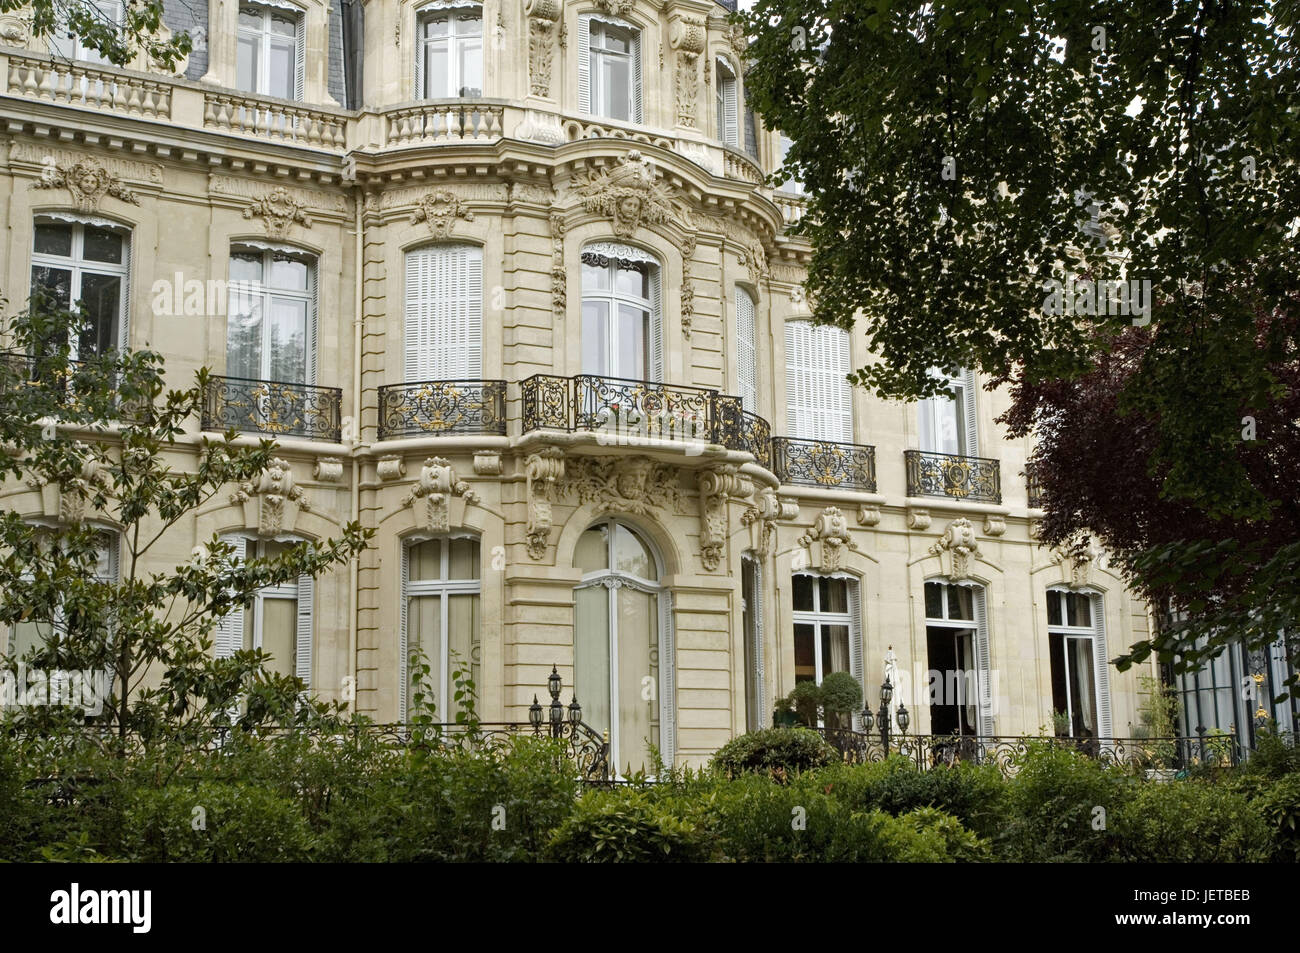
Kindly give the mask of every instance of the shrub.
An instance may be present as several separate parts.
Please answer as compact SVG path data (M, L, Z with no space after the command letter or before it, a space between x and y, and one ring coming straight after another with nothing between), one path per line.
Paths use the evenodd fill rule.
M804 726L810 728L816 725L819 714L823 701L823 694L821 686L812 681L804 681L796 684L787 697L790 705L798 714Z
M1273 847L1272 859L1276 861L1300 862L1300 774L1290 774L1271 782L1253 801L1254 807L1259 811L1270 828Z
M1023 861L1103 861L1111 858L1114 852L1111 820L1128 798L1135 782L1118 770L1105 768L1098 762L1051 741L1030 742L1026 754L1016 760L1017 774L1006 784L1009 819L1002 843L1009 859Z
M765 729L741 735L724 745L714 756L711 763L715 770L730 778L746 772L759 772L780 777L840 762L840 754L817 733L807 729L795 727Z
M1203 863L1210 862L1248 862L1268 859L1272 844L1269 828L1259 810L1241 794L1227 790L1223 786L1188 780L1140 785L1134 796L1123 805L1113 821L1116 834L1114 841L1118 858L1130 862Z
M708 859L708 836L692 818L679 816L652 802L643 791L635 790L591 791L579 801L573 811L559 826L550 841L548 855L550 859L562 862L688 862Z
M821 683L821 703L829 725L834 722L843 727L849 727L852 723L851 713L861 709L863 694L861 684L850 673L841 671L828 674Z
M123 858L141 862L295 862L310 859L311 836L306 822L294 803L266 788L245 784L205 781L195 785L172 785L162 789L137 788L126 808L119 847Z

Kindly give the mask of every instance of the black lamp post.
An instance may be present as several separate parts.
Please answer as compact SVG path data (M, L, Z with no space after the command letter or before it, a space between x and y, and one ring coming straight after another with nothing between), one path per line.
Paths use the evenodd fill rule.
M889 704L892 698L893 687L888 677L881 686L881 702L878 717L882 741L886 757L888 756L890 745L890 720Z
M542 724L543 716L543 710L542 706L539 702L535 693L533 702L529 709L529 720L535 731L539 731Z
M559 738L563 737L566 718L566 710L560 699L562 680L558 673L557 666L553 664L553 669L547 681L547 687L552 699L549 708L549 720L552 737ZM576 698L576 691L571 702L567 709L567 721L575 727L582 721L582 709ZM535 695L534 707L537 714L530 707L530 721L535 717L534 725L539 725L541 718L541 706L537 704Z

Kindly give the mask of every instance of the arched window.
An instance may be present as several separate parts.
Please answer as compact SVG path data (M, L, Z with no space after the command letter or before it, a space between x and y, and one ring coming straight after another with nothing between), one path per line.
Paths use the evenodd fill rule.
M403 547L401 662L402 677L400 704L404 719L409 716L414 693L418 686L409 661L412 650L420 649L431 670L428 682L422 687L426 695L431 695L439 721L454 722L458 709L454 699L453 670L467 671L478 688L480 665L480 604L481 582L479 539L468 536L447 536L407 542Z
M303 573L295 580L257 590L250 606L239 606L229 612L219 624L215 639L217 658L229 657L239 650L261 649L271 656L266 668L277 675L298 677L307 689L311 689L313 660L314 580L312 576ZM272 540L241 534L222 535L222 540L233 547L233 560L274 559L302 541L286 537Z
M660 583L661 567L653 550L637 532L612 519L590 526L578 540L574 565L584 573L575 590L574 690L584 712L583 720L598 730L610 732L612 765L617 769L650 765L649 746L657 747L666 763L672 764L672 645L666 592Z
M736 74L727 61L720 57L716 61L716 77L715 96L717 133L719 138L725 145L740 148L738 87Z
M815 327L808 321L790 321L785 324L787 387L787 423L789 435L795 438L849 443L853 441L851 389L846 377L850 369L849 339L846 331L833 327Z
M743 288L735 287L736 339L736 356L739 394L745 411L757 414L757 385L756 310L754 298Z
M31 279L32 292L43 291L52 306L69 311L79 305L85 310L86 323L70 342L72 359L83 359L128 347L128 295L130 264L130 243L128 230L103 221L63 215L41 215L35 219Z
M932 735L992 735L993 699L989 660L989 641L984 588L979 586L958 585L936 580L925 583L925 617L928 670L928 698Z
M465 244L444 244L413 249L406 254L405 296L405 368L407 381L474 379L482 377L482 248Z
M636 27L619 19L592 14L584 14L579 17L578 42L578 94L580 111L585 114L636 123L642 122L642 96L641 33Z
M483 95L483 22L481 5L460 0L440 1L418 12L417 20L416 78L415 85L418 99L473 98Z
M1102 598L1099 594L1052 587L1046 593L1054 720L1056 735L1085 739L1111 736L1108 669Z
M315 256L291 248L249 243L232 246L230 264L230 290L228 294L227 376L252 380L305 384L315 383L317 305Z
M637 380L661 381L663 375L660 288L660 267L657 259L640 249L615 243L598 243L585 247L582 256L582 369L585 374Z

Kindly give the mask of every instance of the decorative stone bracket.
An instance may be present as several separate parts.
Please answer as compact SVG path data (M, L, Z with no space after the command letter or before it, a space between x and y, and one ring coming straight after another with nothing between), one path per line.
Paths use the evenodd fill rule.
M745 478L740 476L737 467L731 464L700 472L698 479L700 499L700 541L702 562L707 570L715 571L719 568L729 534L729 524L727 508L728 500L732 497L747 498L752 492L752 484Z
M1062 566L1069 579L1068 585L1072 588L1082 588L1091 585L1094 568L1100 567L1105 551L1090 537L1084 547L1079 550L1071 550L1058 547L1053 549L1052 554L1053 562Z
M971 557L979 557L980 552L975 530L969 519L962 517L951 521L945 529L943 537L930 548L931 554L939 556L948 576L954 580L962 580L969 577Z
M244 506L245 526L255 526L259 536L270 537L294 531L299 511L311 511L311 503L294 479L290 464L282 458L274 458L267 469L255 480L241 485L230 498L232 504Z
M425 502L425 518L423 523L429 532L438 533L448 532L450 528L449 504L452 496L459 496L471 504L478 504L479 498L466 481L459 479L447 459L434 457L426 459L416 485L404 500L404 504L415 505L420 499Z
M741 517L742 525L749 527L751 536L750 544L753 551L763 559L773 552L776 532L776 521L781 520L793 520L799 517L799 508L796 502L788 500L781 500L773 489L765 487L759 490L755 496L755 505L747 508Z
M305 208L287 188L280 186L253 202L243 213L244 219L262 218L268 237L279 239L286 237L294 224L298 224L305 228L311 228L312 221Z
M799 544L809 549L812 563L820 565L820 572L829 573L838 571L842 568L844 555L847 551L856 549L856 545L851 538L847 518L838 507L830 506L823 509L808 532L799 539Z
M526 493L528 515L526 529L527 548L530 557L538 561L544 557L548 543L552 522L551 498L554 494L558 483L565 476L565 460L561 449L552 447L543 449L527 457L525 461Z

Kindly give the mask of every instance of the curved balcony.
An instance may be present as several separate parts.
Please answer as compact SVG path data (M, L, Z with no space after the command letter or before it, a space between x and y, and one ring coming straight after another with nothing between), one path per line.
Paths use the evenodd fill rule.
M999 461L992 459L908 450L904 452L907 482L907 495L913 497L928 496L997 504L1001 504L1000 475Z
M504 435L506 431L506 383L502 380L434 380L382 386L378 389L378 440L407 436L431 436L457 434L487 434Z
M206 431L234 431L264 434L276 437L288 436L339 443L341 436L341 390L298 383L212 376L204 389L201 428Z
M544 430L596 433L600 443L618 446L635 446L647 440L681 444L688 455L698 455L710 444L753 454L759 465L770 467L770 425L760 417L743 411L740 399L706 388L588 375L569 377L536 374L521 383L522 433Z
M774 471L782 483L806 485L831 489L846 489L874 493L876 488L875 450L873 446L781 437L772 439L772 449L775 466Z

